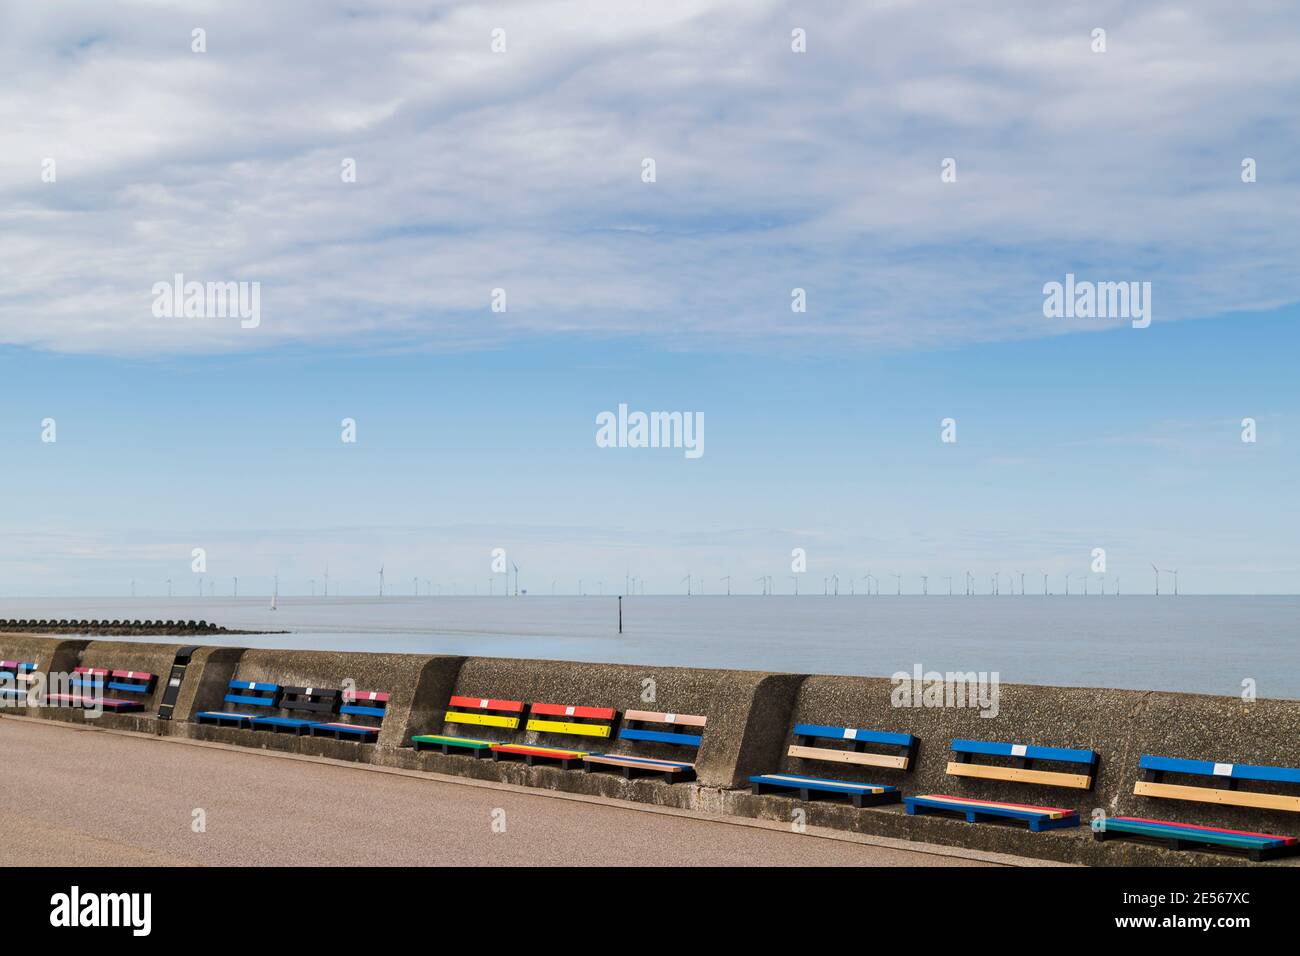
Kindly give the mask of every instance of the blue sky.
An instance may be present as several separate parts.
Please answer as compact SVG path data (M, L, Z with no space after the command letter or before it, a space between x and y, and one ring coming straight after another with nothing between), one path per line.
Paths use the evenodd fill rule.
M195 591L189 553L203 546L216 588L303 590L329 566L337 588L365 594L383 562L394 585L487 590L491 548L505 547L534 592L644 576L651 590L676 591L688 570L713 591L770 573L786 591L792 547L809 552L803 591L820 593L824 576L903 573L907 592L972 569L982 592L994 571L1084 575L1093 547L1107 548L1107 590L1149 591L1151 562L1177 569L1186 592L1295 593L1300 574L1293 498L1299 182L1294 106L1300 75L1294 12L1262 2L1228 17L1167 4L1101 4L1086 14L1013 4L990 11L945 4L814 12L774 3L677 2L613 15L578 3L546 2L479 9L379 3L361 17L346 4L262 5L66 4L73 15L7 8L5 70L24 77L0 92L0 466L0 594L106 594ZM1042 285L1065 277L1152 283L1153 323L1044 318ZM706 453L595 447L595 415L618 407L703 413ZM261 323L155 316L150 288L179 272L202 281L260 282ZM343 417L357 419L358 443L338 440ZM942 418L957 419L957 443L939 442ZM791 289L807 290L808 312L790 312ZM1245 416L1258 420L1258 442L1240 441ZM492 288L508 291L507 312L488 308ZM807 30L807 54L789 48L794 27ZM40 442L44 418L57 420L57 443ZM207 52L191 52L193 28L206 29ZM957 159L957 182L940 180L945 157ZM506 30L507 52L491 52L492 30ZM1258 181L1242 182L1242 159L1256 161ZM1091 50L1094 28L1107 29L1107 51ZM357 182L341 181L344 160L357 160ZM656 182L641 180L644 158L656 159Z

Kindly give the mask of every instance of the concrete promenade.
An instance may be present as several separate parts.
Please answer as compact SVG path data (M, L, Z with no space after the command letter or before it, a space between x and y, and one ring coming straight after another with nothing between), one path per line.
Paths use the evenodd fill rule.
M1002 855L839 833L813 828L800 835L779 824L724 820L594 797L553 794L518 787L238 749L171 738L88 731L73 725L0 717L0 749L6 766L0 793L0 863L7 865L419 865L760 865L955 866L1042 863ZM206 832L195 832L196 811L200 811Z

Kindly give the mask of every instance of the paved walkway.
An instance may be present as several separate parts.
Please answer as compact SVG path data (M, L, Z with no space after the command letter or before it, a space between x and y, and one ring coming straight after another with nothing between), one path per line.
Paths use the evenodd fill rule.
M0 865L335 865L369 863L400 865L763 865L972 866L990 863L952 855L951 849L869 844L631 808L612 802L563 799L528 790L501 789L416 776L129 735L87 731L45 722L0 718L4 775L0 793ZM195 832L194 823L201 816L205 832Z

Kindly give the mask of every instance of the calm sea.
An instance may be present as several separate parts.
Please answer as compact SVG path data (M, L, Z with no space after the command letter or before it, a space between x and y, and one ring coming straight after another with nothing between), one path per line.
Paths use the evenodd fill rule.
M1239 696L1245 680L1253 680L1259 697L1300 698L1300 598L1292 596L1069 597L771 596L639 596L624 598L624 634L619 636L615 597L512 597L281 598L273 612L268 598L0 599L0 617L203 619L235 629L273 628L291 633L232 637L226 642L238 645L415 653L441 653L884 676L920 665L926 670L998 672L1006 682L1170 690Z

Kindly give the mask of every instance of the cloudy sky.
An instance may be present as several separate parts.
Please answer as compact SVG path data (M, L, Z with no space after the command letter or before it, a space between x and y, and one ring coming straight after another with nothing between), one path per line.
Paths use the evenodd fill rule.
M205 546L218 594L235 574L300 590L329 563L334 581L363 592L383 562L394 579L487 590L491 547L507 547L535 591L638 574L655 590L676 590L683 575L788 581L791 548L808 550L810 592L828 575L942 575L1021 570L1084 575L1096 546L1108 549L1108 579L1149 590L1151 561L1180 569L1185 591L1295 593L1300 576L1294 496L1300 229L1300 16L1289 3L1066 5L878 2L852 5L745 2L573 3L77 3L0 5L0 594L151 592L190 576L191 548ZM595 415L618 406L704 413L706 454L595 447ZM1071 274L1088 281L1150 283L1151 326L1110 318L1045 318L1043 286ZM180 274L190 281L259 283L259 320L157 315L153 287ZM957 443L940 443L940 421L957 420ZM340 441L342 419L356 419L358 442ZM1244 417L1257 420L1258 442L1240 441Z

